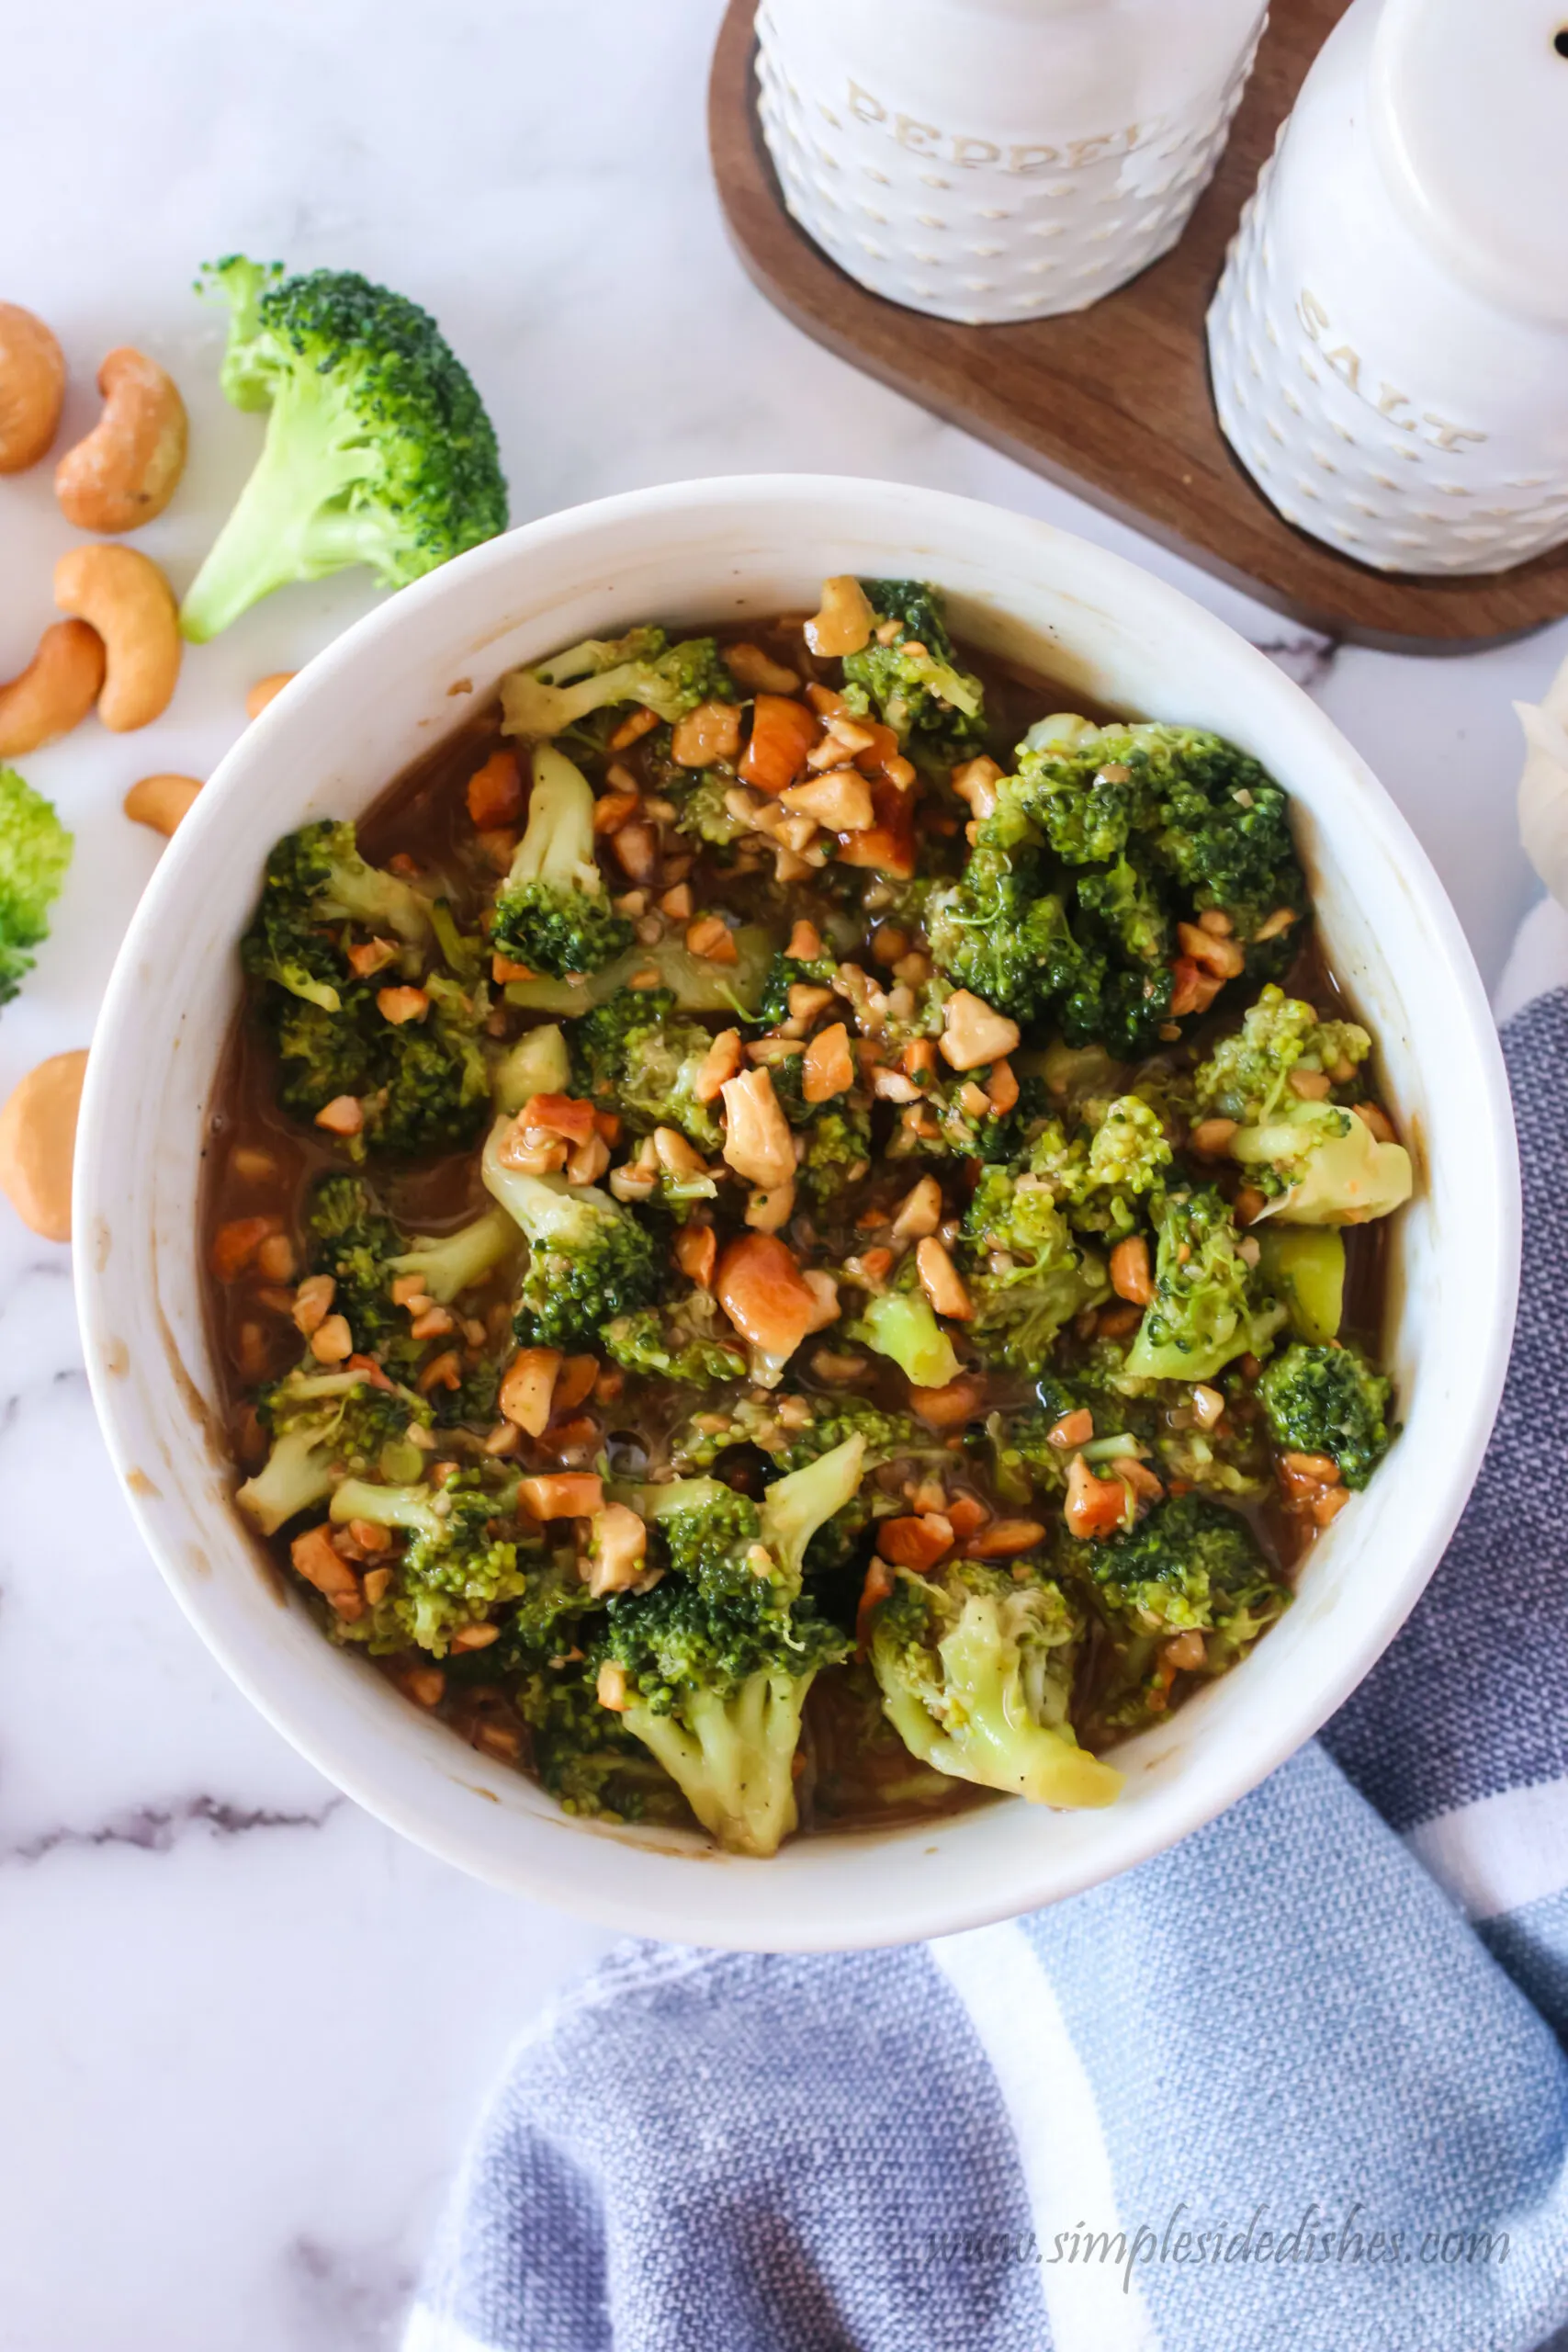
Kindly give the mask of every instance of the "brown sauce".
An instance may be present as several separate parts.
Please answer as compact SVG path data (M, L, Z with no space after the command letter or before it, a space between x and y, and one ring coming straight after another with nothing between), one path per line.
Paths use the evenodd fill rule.
M200 1222L204 1268L210 1268L214 1236L231 1220L266 1216L278 1219L304 1265L304 1203L316 1178L346 1163L324 1136L295 1124L275 1107L275 1057L257 1023L243 1009L223 1051L209 1120ZM992 1802L989 1792L929 1770L909 1755L881 1715L869 1669L856 1665L818 1677L807 1702L799 1795L803 1828L872 1830ZM389 786L357 825L360 849L369 863L384 865L400 853L450 899L461 927L470 931L499 875L478 846L464 800L468 781L503 739L498 707L454 733ZM265 1457L265 1445L249 1400L258 1384L280 1376L300 1355L283 1286L220 1282L209 1273L205 1287L209 1329L236 1459L251 1470ZM429 1234L455 1229L487 1206L475 1149L406 1167L372 1160L367 1171L388 1210L406 1227ZM960 646L960 659L983 679L998 760L1043 712L1072 707L1097 720L1114 715L1086 704L1081 693ZM450 1682L440 1711L460 1736L502 1758L526 1761L526 1728L473 1659ZM1386 1283L1386 1238L1382 1224L1347 1230L1346 1335L1379 1354ZM658 1463L672 1423L703 1408L702 1393L689 1388L657 1402L634 1429L608 1410L604 1430L614 1476L631 1476ZM835 905L808 886L793 888L784 908L772 882L710 892L742 916L824 919ZM1312 928L1283 985L1327 1014L1353 1017ZM1293 1577L1313 1531L1270 1500L1246 1510L1275 1566ZM807 679L836 684L838 665L813 661L795 621L744 633ZM895 1410L906 1405L904 1377L882 1359L855 1389ZM1093 1655L1074 1714L1095 1747ZM994 1374L989 1392L995 1405L1025 1401L1029 1385ZM551 1015L510 1012L496 1025L506 1042ZM1190 1024L1190 1058L1199 1058L1222 1023ZM791 1385L818 1395L833 1393L797 1363L791 1365ZM744 1462L732 1456L722 1468L742 1490L757 1490ZM896 1162L899 1194L933 1162ZM370 1660L397 1681L401 1660ZM288 1576L288 1544L279 1536L272 1547ZM325 1605L288 1576L319 1615ZM725 644L742 633L721 626L713 632ZM966 1483L955 1461L951 1491ZM640 750L621 755L639 768Z

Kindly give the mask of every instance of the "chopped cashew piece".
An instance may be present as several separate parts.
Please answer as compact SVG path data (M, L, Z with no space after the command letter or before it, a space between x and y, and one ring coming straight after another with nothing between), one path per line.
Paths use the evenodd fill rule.
M566 1473L525 1477L519 1482L519 1498L525 1510L535 1519L544 1522L564 1518L594 1516L603 1509L603 1480L595 1474Z
M780 1185L765 1190L755 1190L750 1194L744 1214L744 1224L755 1230L766 1233L776 1233L787 1223L794 1211L796 1193L795 1182L792 1177Z
M503 1377L498 1396L499 1409L505 1419L532 1437L540 1437L549 1421L556 1385L562 1361L559 1351L536 1346L522 1350L514 1355Z
M809 1105L824 1102L853 1086L855 1072L845 1024L838 1022L819 1033L807 1046L803 1062L803 1097Z
M905 1197L893 1221L892 1236L895 1245L901 1247L913 1240L935 1234L942 1220L943 1204L940 1184L934 1177L928 1175L921 1178Z
M760 1066L725 1082L722 1091L727 1124L724 1159L739 1174L764 1191L793 1180L795 1163L790 1131L766 1069Z
M588 1560L586 1579L592 1599L626 1589L639 1581L645 1572L648 1530L638 1514L624 1504L610 1501L594 1518L592 1524L592 1551Z
M974 1312L970 1296L943 1243L932 1235L919 1240L916 1254L917 1270L933 1311L954 1319L970 1319Z
M953 1069L966 1070L1004 1058L1015 1052L1021 1039L1018 1023L998 1013L970 991L962 989L948 999L944 1010L946 1026L939 1046L942 1056Z
M869 786L854 768L840 765L807 783L789 787L780 796L783 805L797 816L807 817L829 831L867 831L875 820Z
M724 1085L740 1069L743 1057L740 1034L738 1029L731 1028L716 1033L694 1081L694 1093L700 1102L708 1103L717 1099Z

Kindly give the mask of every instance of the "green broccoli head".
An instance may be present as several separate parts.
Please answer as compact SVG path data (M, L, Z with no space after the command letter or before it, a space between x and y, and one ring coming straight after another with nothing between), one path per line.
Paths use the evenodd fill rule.
M811 1396L782 1391L761 1402L744 1396L724 1408L704 1411L677 1428L671 1440L672 1461L682 1469L708 1469L728 1449L754 1444L784 1473L804 1467L857 1435L863 1442L863 1475L896 1460L934 1459L950 1465L953 1456L939 1437L909 1415L888 1411L862 1396L845 1392Z
M1075 1229L1119 1238L1136 1230L1151 1198L1162 1189L1173 1155L1160 1114L1136 1093L1086 1103L1082 1109L1089 1128L1068 1136L1060 1121L1051 1120L1042 1128L1029 1149L1027 1174L1045 1184Z
M384 587L398 588L507 527L507 494L492 427L474 385L429 316L415 304L353 273L321 270L294 277L237 256L210 266L205 282L231 305L230 336L222 379L225 395L239 407L270 410L262 457L181 608L183 631L195 643L213 638L256 601L290 582L321 578L350 565L366 563Z
M593 794L585 776L554 744L536 743L531 759L532 784L525 831L494 905L491 943L507 957L552 978L598 972L634 944L632 922L614 911L594 855Z
M238 1489L237 1501L262 1534L274 1534L294 1518L325 1500L343 1476L376 1473L391 1477L417 1476L424 1456L407 1436L412 1426L429 1426L431 1412L424 1401L402 1386L375 1385L357 1370L325 1371L311 1364L295 1371L263 1392L256 1410L272 1441L265 1465Z
M663 630L639 628L619 640L586 640L530 668L512 672L501 683L504 730L535 741L558 736L595 713L619 705L640 704L671 725L706 700L736 700L736 687L711 637L669 645Z
M641 1375L704 1386L745 1379L748 1358L735 1344L710 1293L694 1286L674 1301L621 1315L605 1326L600 1337L605 1352L622 1368Z
M502 1119L492 1128L480 1170L487 1188L521 1229L528 1244L528 1262L518 1295L515 1329L523 1342L567 1348L597 1346L606 1325L655 1301L663 1278L654 1238L631 1212L594 1186L571 1187L558 1177L525 1174L508 1166L500 1150L510 1125Z
M411 1338L408 1318L392 1302L390 1292L394 1262L403 1251L406 1238L398 1224L382 1210L370 1186L356 1175L335 1171L320 1180L310 1195L305 1217L310 1271L332 1276L334 1284L333 1309L346 1317L357 1352L373 1356L389 1371L406 1377L415 1369L423 1350Z
M464 1471L439 1488L422 1484L385 1485L350 1476L333 1490L329 1513L335 1525L362 1521L406 1538L392 1561L391 1587L361 1618L341 1628L340 1638L363 1641L375 1654L417 1646L437 1657L446 1655L455 1635L470 1626L490 1622L495 1610L519 1599L527 1590L527 1571L518 1554L527 1548L516 1532L503 1532L515 1512L515 1478L500 1487L487 1484L484 1472Z
M844 698L852 713L874 716L895 730L904 747L934 765L948 766L984 749L987 728L981 681L958 667L943 616L939 591L919 582L868 580L860 583L882 625L863 650L843 659Z
M719 1593L689 1576L670 1575L646 1594L611 1600L606 1634L590 1655L604 1693L606 1668L617 1668L624 1694L619 1721L648 1747L681 1789L695 1816L726 1850L767 1858L797 1824L793 1772L805 1701L818 1669L841 1661L851 1646L843 1634L804 1601L784 1602L765 1576Z
M826 952L814 958L793 958L781 953L775 954L769 967L754 1024L762 1031L776 1028L789 1018L789 989L795 985L829 986L840 970L838 958Z
M698 1098L695 1085L712 1044L712 1034L696 1021L677 1017L672 992L623 989L574 1022L570 1042L574 1069L584 1092L607 1108L618 1112L633 1134L649 1135L660 1125L675 1127L703 1150L716 1153L723 1143L723 1131L714 1105Z
M1027 1174L1015 1180L1004 1168L985 1167L964 1218L960 1247L975 1317L967 1327L977 1353L985 1363L1036 1379L1043 1374L1061 1329L1081 1310L1110 1295L1103 1262L1077 1244L1046 1182Z
M945 1774L1058 1808L1074 1809L1109 1804L1120 1792L1122 1775L1078 1747L1067 1713L1084 1621L1055 1583L1034 1567L1023 1576L979 1562L956 1561L926 1577L896 1570L891 1590L874 1611L869 1655L886 1715L911 1754Z
M1286 1317L1286 1309L1269 1294L1257 1269L1258 1243L1239 1235L1230 1207L1214 1187L1200 1187L1167 1194L1159 1219L1153 1302L1147 1308L1125 1363L1129 1376L1208 1381L1238 1354L1266 1355Z
M1060 894L1048 890L1039 857L1030 847L1008 848L988 839L985 825L961 880L932 894L926 910L931 957L956 986L967 989L998 1011L1023 1023L1035 1019L1082 984L1085 957L1070 929Z
M1258 1389L1275 1443L1284 1451L1325 1456L1337 1464L1347 1487L1364 1488L1390 1445L1393 1435L1387 1419L1392 1385L1353 1347L1295 1344L1289 1347L1265 1369Z
M1158 1719L1168 1708L1170 1687L1179 1670L1212 1678L1229 1670L1290 1603L1291 1592L1267 1563L1245 1519L1236 1511L1198 1495L1183 1495L1158 1505L1134 1529L1100 1541L1060 1536L1056 1556L1057 1573L1072 1587L1084 1592L1106 1629L1094 1719L1108 1730L1129 1733ZM1164 1649L1175 1636L1201 1637L1179 1667Z
M48 934L50 910L60 891L72 856L73 837L63 829L51 804L30 787L15 770L0 764L0 1006L12 1000L35 960L31 952Z
M581 1659L559 1655L531 1660L514 1692L514 1703L529 1728L532 1762L542 1784L570 1815L615 1822L655 1821L673 1825L685 1816L680 1792L648 1750L626 1727L622 1717L600 1704L592 1677L585 1672Z
M868 1173L873 1149L870 1113L865 1107L835 1102L825 1104L806 1131L806 1153L797 1169L797 1182L807 1203L828 1214Z
M358 1100L364 1125L349 1148L397 1157L462 1148L474 1139L489 1102L489 1075L479 1040L484 1002L442 971L423 969L437 944L431 903L401 878L370 865L359 855L353 825L323 820L281 840L268 856L259 905L242 944L242 967L260 990L261 1013L278 1052L278 1103L292 1116L307 1122L340 1095ZM378 999L387 983L416 981L423 987L426 1007L418 1018L399 1022L388 1018ZM349 960L356 932L366 946L376 942L382 960L364 978Z
M1310 1074L1337 1087L1352 1085L1371 1047L1369 1034L1357 1023L1332 1019L1321 1022L1313 1007L1269 982L1245 1013L1240 1028L1219 1042L1211 1057L1197 1069L1193 1083L1202 1114L1227 1117L1245 1125L1259 1125L1299 1098L1290 1083L1293 1072Z

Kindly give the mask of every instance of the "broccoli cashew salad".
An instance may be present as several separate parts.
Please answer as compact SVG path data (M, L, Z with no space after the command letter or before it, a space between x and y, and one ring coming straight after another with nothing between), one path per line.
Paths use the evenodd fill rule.
M237 1499L334 1643L356 1649L479 1749L533 1774L571 1814L703 1827L728 1850L765 1857L791 1832L909 1820L1007 1792L1060 1808L1115 1800L1114 1746L1236 1664L1285 1609L1303 1550L1372 1476L1392 1438L1390 1384L1377 1367L1382 1221L1410 1195L1413 1167L1379 1098L1368 1032L1345 1015L1317 948L1284 794L1248 753L1193 727L1049 714L1041 684L955 649L931 587L832 578L817 614L682 639L653 626L577 646L503 679L498 710L397 785L363 827L318 821L276 844L242 952L249 989L213 1122L207 1250L243 1479Z

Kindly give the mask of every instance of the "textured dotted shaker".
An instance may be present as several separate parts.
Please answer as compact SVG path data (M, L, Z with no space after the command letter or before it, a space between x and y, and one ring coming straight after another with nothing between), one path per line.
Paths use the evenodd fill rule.
M1568 539L1568 0L1356 0L1320 54L1243 218L1208 322L1218 421L1241 460L1287 521L1369 566L1416 574L1494 572L1516 565Z
M790 213L851 277L887 300L935 316L972 323L1015 322L1082 309L1111 292L1174 245L1216 164L1253 60L1265 10L1257 0L763 0L757 17L761 121Z

